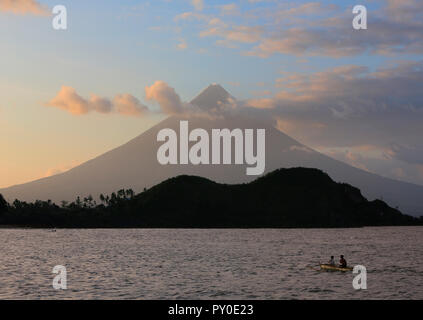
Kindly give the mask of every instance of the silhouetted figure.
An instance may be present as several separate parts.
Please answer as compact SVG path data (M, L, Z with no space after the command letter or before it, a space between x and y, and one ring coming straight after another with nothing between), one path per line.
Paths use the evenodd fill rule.
M346 268L347 266L347 262L343 255L341 255L340 258L340 265L338 265L342 268Z
M335 263L334 256L331 256L331 257L328 263L329 265L333 265L334 267Z

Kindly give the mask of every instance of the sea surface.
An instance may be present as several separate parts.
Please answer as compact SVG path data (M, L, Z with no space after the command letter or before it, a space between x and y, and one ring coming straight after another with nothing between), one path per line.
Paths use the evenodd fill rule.
M423 299L423 227L385 227L381 228L335 229L204 229L110 229L88 230L70 229L66 230L14 229L0 229L0 299ZM351 273L319 271L317 264L333 255L338 259L340 254L345 255L349 265L364 265L367 271L367 290L354 290L352 283L356 274ZM55 275L52 271L55 265L65 265L67 273L67 290L55 290L52 285Z

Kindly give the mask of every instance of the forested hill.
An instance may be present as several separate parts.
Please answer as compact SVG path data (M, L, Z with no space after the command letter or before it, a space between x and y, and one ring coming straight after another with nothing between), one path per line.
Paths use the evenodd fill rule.
M38 201L31 203L16 201L12 204L7 203L0 196L0 225L34 227L78 227L89 228L116 227L193 228L225 228L346 227L397 225L421 225L423 220L404 215L397 209L392 208L380 200L369 201L362 196L360 190L347 184L334 182L328 175L318 169L293 168L277 170L247 184L232 185L220 184L197 176L179 176L165 181L148 190L136 195L130 190L122 190L109 196L100 195L101 203L97 204L91 196L68 203L64 202L59 206L49 201Z

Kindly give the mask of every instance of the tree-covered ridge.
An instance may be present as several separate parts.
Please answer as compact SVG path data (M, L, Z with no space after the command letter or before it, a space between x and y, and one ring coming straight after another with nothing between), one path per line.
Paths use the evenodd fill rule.
M229 185L217 183L204 178L192 176L180 176L169 179L142 193L136 194L131 190L121 190L108 196L100 195L98 203L92 196L78 198L72 203L62 202L60 206L50 201L36 201L30 204L16 200L9 205L0 194L0 225L9 225L27 227L77 227L88 228L121 227L205 228L214 227L252 228L257 227L275 228L288 227L349 227L395 225L421 225L423 220L404 215L397 209L392 208L380 200L369 201L362 196L360 190L347 184L334 182L328 175L317 169L294 168L276 170L248 184Z

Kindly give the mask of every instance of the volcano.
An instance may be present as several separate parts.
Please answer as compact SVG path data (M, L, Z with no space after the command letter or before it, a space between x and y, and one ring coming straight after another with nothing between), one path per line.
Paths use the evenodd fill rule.
M123 145L118 147L63 173L12 187L0 189L0 193L9 201L16 199L25 201L44 200L51 200L57 203L63 200L72 201L78 196L84 197L90 194L97 198L101 193L106 194L125 188L140 192L145 188L149 188L169 178L181 175L192 175L204 177L217 182L229 184L250 182L258 177L245 175L247 164L231 165L160 165L157 159L157 151L161 144L157 139L157 135L160 130L168 128L178 132L180 120L188 120L191 129L202 128L211 133L211 129L266 129L266 158L265 173L281 168L302 167L324 170L335 181L348 183L360 189L365 197L370 200L381 198L391 206L398 207L404 213L417 216L423 214L423 186L416 185L387 178L356 168L322 154L302 144L275 128L269 123L246 116L229 115L224 117L211 118L195 116L171 116ZM192 104L204 109L219 109L222 105L230 103L235 99L219 85L214 84L205 89L202 93L192 100Z
M223 87L218 84L212 84L205 89L196 97L191 101L191 104L196 106L201 109L206 111L217 110L221 109L224 106L229 104L236 99L228 93Z

